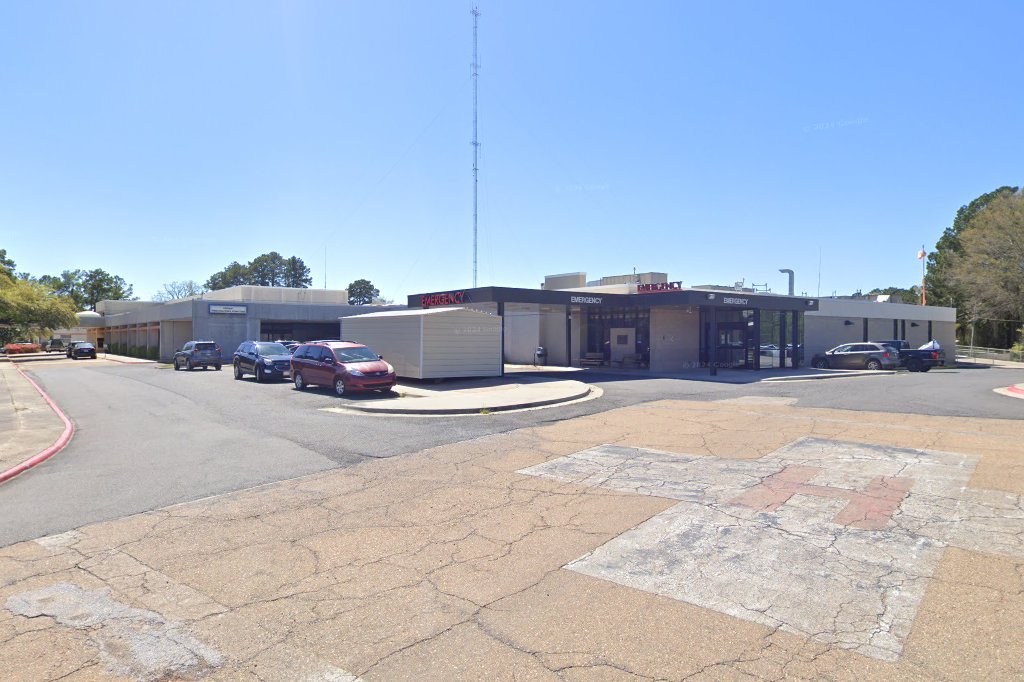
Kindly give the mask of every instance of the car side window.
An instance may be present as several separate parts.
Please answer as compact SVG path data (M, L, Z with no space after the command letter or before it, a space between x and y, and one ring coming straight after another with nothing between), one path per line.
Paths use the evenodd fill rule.
M852 346L848 344L849 345L844 345L836 348L834 352L839 353L843 353L850 352Z
M873 352L879 350L872 345L868 344L858 344L855 348L856 352Z
M322 349L318 346L310 346L307 351L306 358L312 361L318 361L321 359L321 355Z
M322 361L327 362L334 363L336 359L333 352L330 348L326 347L322 349Z
M187 342L183 347L182 351L187 351L191 350L193 343L194 342Z
M304 346L301 346L295 349L293 356L296 359L305 359L307 356L307 352L308 348Z

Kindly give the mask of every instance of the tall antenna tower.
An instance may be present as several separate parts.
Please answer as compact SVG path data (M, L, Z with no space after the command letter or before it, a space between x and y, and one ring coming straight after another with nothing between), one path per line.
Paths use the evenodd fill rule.
M477 134L478 109L477 105L478 97L478 77L477 34L478 18L481 14L475 4L471 12L473 19L473 56L472 69L473 91L473 223L473 262L472 283L473 287L477 288L478 212L478 158L479 144Z

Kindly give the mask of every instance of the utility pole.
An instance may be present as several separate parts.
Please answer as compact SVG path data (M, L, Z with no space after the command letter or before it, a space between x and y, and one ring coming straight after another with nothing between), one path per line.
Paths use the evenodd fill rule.
M473 261L472 282L473 288L477 288L478 219L478 153L479 149L478 134L478 71L477 40L478 18L481 14L475 4L471 12L473 19L473 55L472 70L473 92L473 225Z

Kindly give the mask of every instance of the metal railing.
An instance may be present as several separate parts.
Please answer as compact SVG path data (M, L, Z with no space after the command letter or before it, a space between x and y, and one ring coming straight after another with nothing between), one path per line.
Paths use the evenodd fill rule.
M991 362L998 361L1024 362L1024 352L1007 349L989 348L976 346L956 345L956 354L958 358L965 358L973 360L987 360Z

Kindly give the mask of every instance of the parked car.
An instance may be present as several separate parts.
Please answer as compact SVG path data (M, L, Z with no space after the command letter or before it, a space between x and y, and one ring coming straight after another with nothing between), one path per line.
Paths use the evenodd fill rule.
M93 344L86 342L79 342L74 345L72 352L72 359L88 358L97 359L97 352L96 348Z
M64 343L62 339L51 339L46 345L45 350L47 353L54 352L61 352L65 351L65 347Z
M393 388L397 379L394 368L365 345L353 342L331 341L330 342L301 344L294 352L291 359L292 378L296 389L303 390L307 385L331 386L336 394L341 396L351 391L372 391L387 392Z
M280 379L290 376L291 364L291 354L285 346L278 342L243 341L233 355L232 361L235 379L239 380L246 374L253 374L257 383L273 379Z
M301 343L301 342L294 340L276 340L275 343L278 343L285 347L290 353L294 351Z
M874 342L862 342L860 343L849 343L838 346L822 354L816 354L812 360L812 366L816 368L847 369L866 369L870 370L895 369L899 366L899 355L897 350L889 346Z
M202 367L205 371L210 365L219 371L222 366L221 348L215 341L208 341L192 340L185 343L181 349L175 352L173 360L174 370L180 370L184 368L190 371L197 367Z
M940 348L921 348L917 349L911 348L907 340L885 340L877 342L891 347L897 350L901 366L912 372L928 372L932 367L945 365L945 351Z
M78 345L87 342L81 341L72 341L66 344L65 350L66 358L73 358L74 349Z

